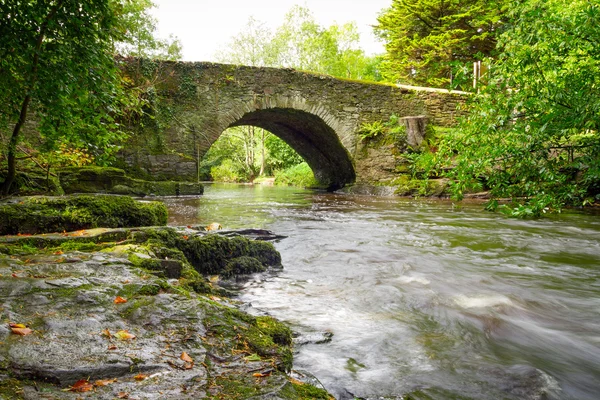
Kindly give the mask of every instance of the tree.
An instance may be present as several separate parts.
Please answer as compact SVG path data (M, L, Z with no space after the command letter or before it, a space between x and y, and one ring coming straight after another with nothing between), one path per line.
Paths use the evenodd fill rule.
M260 67L267 66L274 66L276 62L275 50L273 44L273 34L264 23L250 17L247 23L243 29L238 35L232 38L229 44L225 47L226 49L216 55L217 60L227 63Z
M78 142L86 145L104 147L120 136L119 130L115 129L114 116L122 96L113 54L114 42L124 37L120 29L119 14L123 9L122 3L105 0L90 0L86 1L68 0L40 1L3 0L0 5L0 112L3 130L11 126L6 153L8 168L7 176L1 188L2 194L8 194L15 177L17 149L30 108L37 114L40 134L51 144L63 141Z
M486 89L474 99L472 113L462 126L459 134L445 141L438 156L455 167L450 176L456 181L455 193L459 198L464 191L482 183L488 187L493 198L513 198L519 205L508 211L518 216L534 216L567 205L578 205L600 200L600 31L597 24L600 19L600 5L586 0L530 0L523 2L513 2L508 28L499 38L499 48L503 51L492 67L493 74ZM498 204L492 201L491 208Z
M177 60L181 59L182 46L179 40L171 35L168 39L163 39L156 36L156 19L150 15L149 10L156 5L150 0L135 0L124 2L122 6L120 24L125 31L125 35L123 39L116 43L116 51L121 55L142 58L166 60Z
M498 30L502 26L506 0L393 0L392 5L380 14L375 30L376 34L386 43L386 52L381 67L384 78L390 81L442 87L447 86L455 80L456 76L466 69L470 70L472 62L493 55L495 49Z

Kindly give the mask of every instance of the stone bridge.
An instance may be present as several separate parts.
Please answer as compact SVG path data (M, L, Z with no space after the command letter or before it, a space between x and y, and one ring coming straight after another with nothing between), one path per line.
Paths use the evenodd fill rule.
M332 189L357 181L368 181L368 169L374 167L369 155L365 153L358 133L362 124L388 120L393 113L400 117L422 115L427 116L429 123L440 126L454 125L458 105L465 100L464 94L424 88L415 88L347 80L289 69L263 68L199 62L153 62L150 66L142 64L167 117L163 118L160 126L149 126L133 138L122 154L122 158L129 167L135 167L158 177L188 179L196 179L197 162L228 127L251 125L265 129L281 138L299 153L311 167L318 181ZM124 68L132 73L140 67L139 61L126 60Z

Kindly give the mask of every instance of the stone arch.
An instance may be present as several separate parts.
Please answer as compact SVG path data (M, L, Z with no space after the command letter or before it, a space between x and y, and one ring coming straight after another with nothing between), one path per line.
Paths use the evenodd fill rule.
M291 99L287 97L256 96L251 103L239 103L231 107L229 112L222 114L218 124L219 136L226 128L245 125L251 125L265 129L279 137L287 143L306 161L313 171L318 182L323 185L329 190L335 190L354 182L356 178L354 166L348 148L352 146L353 142L342 143L342 137L352 138L352 134L347 134L349 128L336 119L322 106L309 104L303 99Z

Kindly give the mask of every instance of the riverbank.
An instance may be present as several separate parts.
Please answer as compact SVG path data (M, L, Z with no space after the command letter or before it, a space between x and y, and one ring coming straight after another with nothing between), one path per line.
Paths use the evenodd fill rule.
M269 242L253 240L234 234L231 238L208 232L201 226L177 228L158 227L142 228L96 229L34 235L0 236L0 338L0 398L21 399L112 399L116 398L155 399L242 399L246 398L331 399L326 391L292 377L292 332L288 327L268 316L255 317L238 310L227 289L214 285L205 276L219 276L219 280L236 281L251 273L281 267L280 255Z

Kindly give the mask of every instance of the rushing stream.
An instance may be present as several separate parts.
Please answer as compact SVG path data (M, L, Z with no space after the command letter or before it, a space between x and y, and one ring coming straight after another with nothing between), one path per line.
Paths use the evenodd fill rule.
M250 312L270 314L289 323L294 330L303 334L332 331L332 342L300 346L295 357L295 369L305 370L316 376L337 399L366 398L398 398L413 391L416 399L600 399L600 216L572 213L534 221L517 220L482 211L482 205L454 205L450 202L415 201L391 198L318 193L299 189L257 186L209 185L203 198L167 198L172 225L219 222L226 229L261 227L289 237L275 244L284 259L282 272L256 275L241 292L240 299L251 304Z

